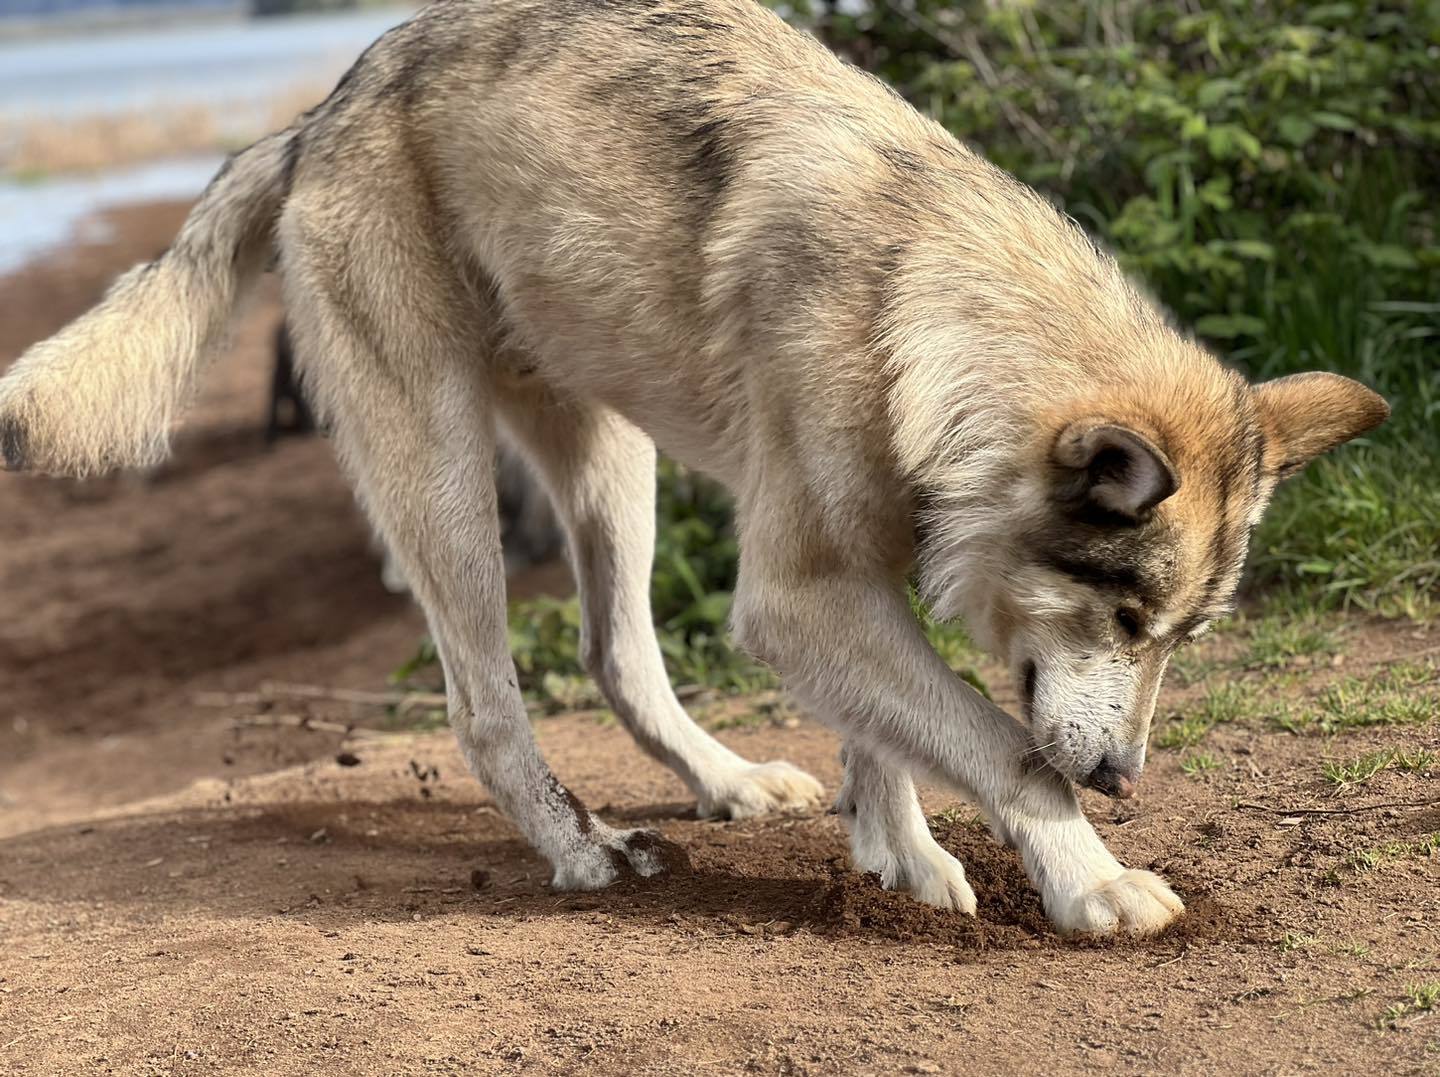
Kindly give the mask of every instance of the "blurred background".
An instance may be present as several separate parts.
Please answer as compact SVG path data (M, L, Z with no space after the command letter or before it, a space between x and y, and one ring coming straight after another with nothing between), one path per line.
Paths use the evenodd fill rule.
M1394 404L1394 419L1373 437L1321 461L1283 490L1256 540L1245 615L1313 625L1324 614L1429 620L1440 584L1440 235L1440 3L1239 2L835 0L780 10L1048 196L1105 243L1201 338L1257 379L1309 368L1344 371L1380 389ZM0 490L3 592L30 615L0 625L0 748L19 761L76 734L154 732L163 742L199 691L246 692L273 680L439 688L419 615L380 580L380 558L321 439L272 437L297 404L275 388L277 293L271 286L244 320L181 439L175 461L155 473L78 484L22 479ZM161 250L223 155L319 100L359 52L407 9L329 0L0 0L0 366L91 304L117 272ZM726 497L702 480L664 463L653 604L674 680L709 697L773 690L772 678L729 648L723 631L737 559ZM523 684L539 712L599 703L577 663L578 613L549 523L528 513L523 476L506 499L510 521L531 520L531 538L512 533L512 637ZM175 757L176 782L226 756L226 767L267 766L313 748L268 741L251 751L193 739ZM934 626L936 644L978 684L985 678L961 631ZM104 796L134 792L110 770Z

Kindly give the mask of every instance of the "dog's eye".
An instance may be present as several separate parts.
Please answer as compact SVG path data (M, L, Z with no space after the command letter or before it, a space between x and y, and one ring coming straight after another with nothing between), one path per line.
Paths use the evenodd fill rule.
M1133 639L1139 635L1141 630L1140 617L1133 611L1123 607L1116 610L1115 615L1116 622L1127 636Z

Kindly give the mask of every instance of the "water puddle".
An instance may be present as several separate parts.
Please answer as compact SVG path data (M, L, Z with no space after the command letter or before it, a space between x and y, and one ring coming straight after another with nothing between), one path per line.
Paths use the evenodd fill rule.
M103 209L146 202L193 198L199 194L221 165L223 157L217 156L162 162L82 176L52 179L37 183L0 182L0 273L9 273L49 249L75 240L96 242L105 238L104 223L95 216Z

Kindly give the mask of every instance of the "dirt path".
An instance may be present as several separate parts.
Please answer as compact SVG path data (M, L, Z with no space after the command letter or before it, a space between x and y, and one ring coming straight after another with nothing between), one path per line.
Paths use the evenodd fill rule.
M1179 752L1156 751L1139 800L1120 805L1085 794L1098 826L1121 858L1170 877L1193 910L1180 930L1144 944L1099 945L1051 936L1013 855L995 846L963 804L932 794L936 833L966 864L982 906L978 922L931 913L847 873L843 830L832 816L720 825L696 822L681 785L598 715L545 719L536 728L561 777L607 817L653 827L688 850L691 863L661 881L587 896L551 893L544 870L465 772L447 734L328 734L239 724L254 708L198 706L200 693L249 692L268 680L379 689L420 633L420 617L380 587L365 530L321 441L259 446L269 332L277 315L272 297L256 306L209 386L175 463L151 478L73 485L12 478L0 490L0 776L0 1071L18 1073L1034 1073L1440 1073L1440 1014L1414 1011L1379 1020L1414 987L1440 981L1440 857L1425 844L1440 830L1440 777L1389 769L1340 798L1320 776L1321 759L1392 747L1437 748L1435 723L1369 729L1333 742L1238 724L1218 728L1205 743L1216 768L1184 774ZM178 206L124 214L114 244L74 253L0 285L0 363L90 301L113 270L162 246ZM823 729L755 723L719 735L751 758L789 757L836 787L835 741ZM1345 636L1352 670L1435 651L1440 637L1405 626L1362 625ZM1200 689L1168 691L1162 711L1186 710ZM354 717L334 704L302 708L320 719ZM1319 665L1288 682L1301 694Z

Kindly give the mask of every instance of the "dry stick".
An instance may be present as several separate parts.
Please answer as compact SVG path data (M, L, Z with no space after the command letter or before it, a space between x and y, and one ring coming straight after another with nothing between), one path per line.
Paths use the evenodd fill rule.
M403 711L421 707L444 707L447 699L443 693L404 692L373 692L313 685L272 682L264 682L258 692L238 693L200 693L194 698L198 706L252 706L284 699L322 700L363 706L396 707Z
M314 699L375 706L445 706L445 695L436 693L373 692L302 684L267 682L261 685L261 694L269 698Z
M379 739L388 736L385 733L332 722L316 720L305 716L285 714L286 715L261 715L238 717L232 720L232 725L239 727L280 728L293 728L316 732L337 734L350 737Z
M1390 808L1413 809L1417 810L1434 807L1440 807L1440 800L1407 802L1387 802L1350 808L1275 808L1248 802L1240 802L1235 805L1236 810L1244 809L1280 815L1349 815Z

